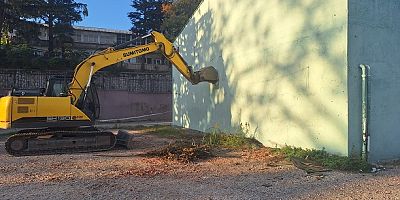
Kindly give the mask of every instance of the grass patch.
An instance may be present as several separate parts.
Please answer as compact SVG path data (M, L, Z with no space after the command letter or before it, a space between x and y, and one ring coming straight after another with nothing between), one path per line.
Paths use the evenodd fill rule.
M226 133L217 128L213 128L210 133L207 133L203 138L203 139L202 143L206 145L213 146L217 146L229 148L258 148L264 146L254 138L254 135L249 137L248 136L248 129L244 129L241 127L238 131L231 133Z
M290 159L291 158L299 158L309 160L319 164L330 169L337 170L345 171L360 172L370 172L372 167L371 165L364 160L357 158L352 158L344 156L340 156L327 153L325 150L305 149L288 146L286 146L280 149L275 149L275 152L282 154L286 157Z
M204 136L203 141L202 143L211 146L218 146L230 148L256 148L262 146L258 141L253 138L247 138L243 136L231 134L222 133L218 134L209 133Z
M163 137L171 137L175 138L177 137L181 137L186 134L184 130L177 128L169 126L154 126L152 127L151 127L144 129L147 134L158 135L156 136Z

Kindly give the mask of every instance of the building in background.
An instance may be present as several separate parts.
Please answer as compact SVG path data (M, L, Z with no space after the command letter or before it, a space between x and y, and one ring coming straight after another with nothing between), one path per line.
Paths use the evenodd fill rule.
M91 54L104 49L130 41L136 38L131 31L120 30L116 30L100 28L77 26L73 26L72 43L66 44L67 47L73 50L78 50L85 51ZM163 55L159 53L152 53L141 57L135 58L122 62L122 66L128 70L152 72L166 72L171 71L171 65ZM35 42L33 46L36 50L38 54L43 54L47 51L48 33L46 26L43 26L40 31L39 40ZM138 45L145 44L150 41L146 39L138 39L133 45Z

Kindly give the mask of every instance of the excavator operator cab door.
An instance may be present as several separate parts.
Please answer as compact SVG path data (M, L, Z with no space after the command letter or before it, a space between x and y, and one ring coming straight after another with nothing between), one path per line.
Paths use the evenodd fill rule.
M61 77L55 76L57 77L53 77L48 80L46 89L45 94L45 96L52 97L63 97L68 96L68 89L67 91L68 80L72 80L65 77Z

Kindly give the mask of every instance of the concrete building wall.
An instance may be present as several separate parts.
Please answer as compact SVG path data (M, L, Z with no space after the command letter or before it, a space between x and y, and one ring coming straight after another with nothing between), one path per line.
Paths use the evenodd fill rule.
M328 151L346 155L348 151L348 123L347 82L347 0L267 0L205 0L201 5L175 42L183 56L195 69L211 65L217 68L220 74L220 81L218 86L202 83L192 87L175 69L173 73L173 124L204 131L216 128L226 131L237 131L241 124L248 124L248 134L254 134L259 141L268 146L293 145L308 148L324 148Z
M115 119L119 119L128 117L147 116L142 118L134 119L139 121L144 120L163 121L167 122L171 122L172 95L170 93L162 94L142 94L125 91L98 90L100 105L100 119L104 120ZM8 90L0 90L0 97L7 96ZM156 114L158 115L146 116L151 114Z
M142 116L151 114L164 113L159 115L141 118L137 120L149 120L166 121L171 122L171 110L172 96L170 93L162 94L143 94L133 93L126 91L121 91L99 90L98 92L100 103L101 108L100 115L100 119L118 119L126 117L131 117Z
M168 73L142 73L122 72L118 74L103 72L97 72L94 77L93 80L98 90L98 94L100 103L100 119L116 119L140 116L158 113L164 113L160 115L154 115L136 120L146 120L171 121L172 100L171 85L171 75ZM7 95L11 88L28 89L41 88L45 88L48 78L56 76L69 76L73 71L51 71L29 70L0 70L0 97Z
M400 154L399 142L400 134L398 125L400 121L400 106L398 105L400 101L400 39L400 1L396 0L387 0L383 1L377 0L349 0L349 32L348 36L349 40L349 92L350 90L349 101L355 103L348 108L351 114L349 122L350 126L349 144L361 145L361 104L361 94L360 73L359 64L366 64L370 66L369 87L370 112L369 123L370 145L370 161L399 158Z

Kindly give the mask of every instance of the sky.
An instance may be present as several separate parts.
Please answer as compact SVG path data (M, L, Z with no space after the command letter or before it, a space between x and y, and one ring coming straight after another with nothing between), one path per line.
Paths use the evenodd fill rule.
M89 16L85 17L82 21L74 24L74 25L92 27L103 28L121 30L129 30L132 26L130 19L127 17L127 13L133 11L133 8L129 5L131 5L132 0L75 0L75 2L84 3L88 5Z

